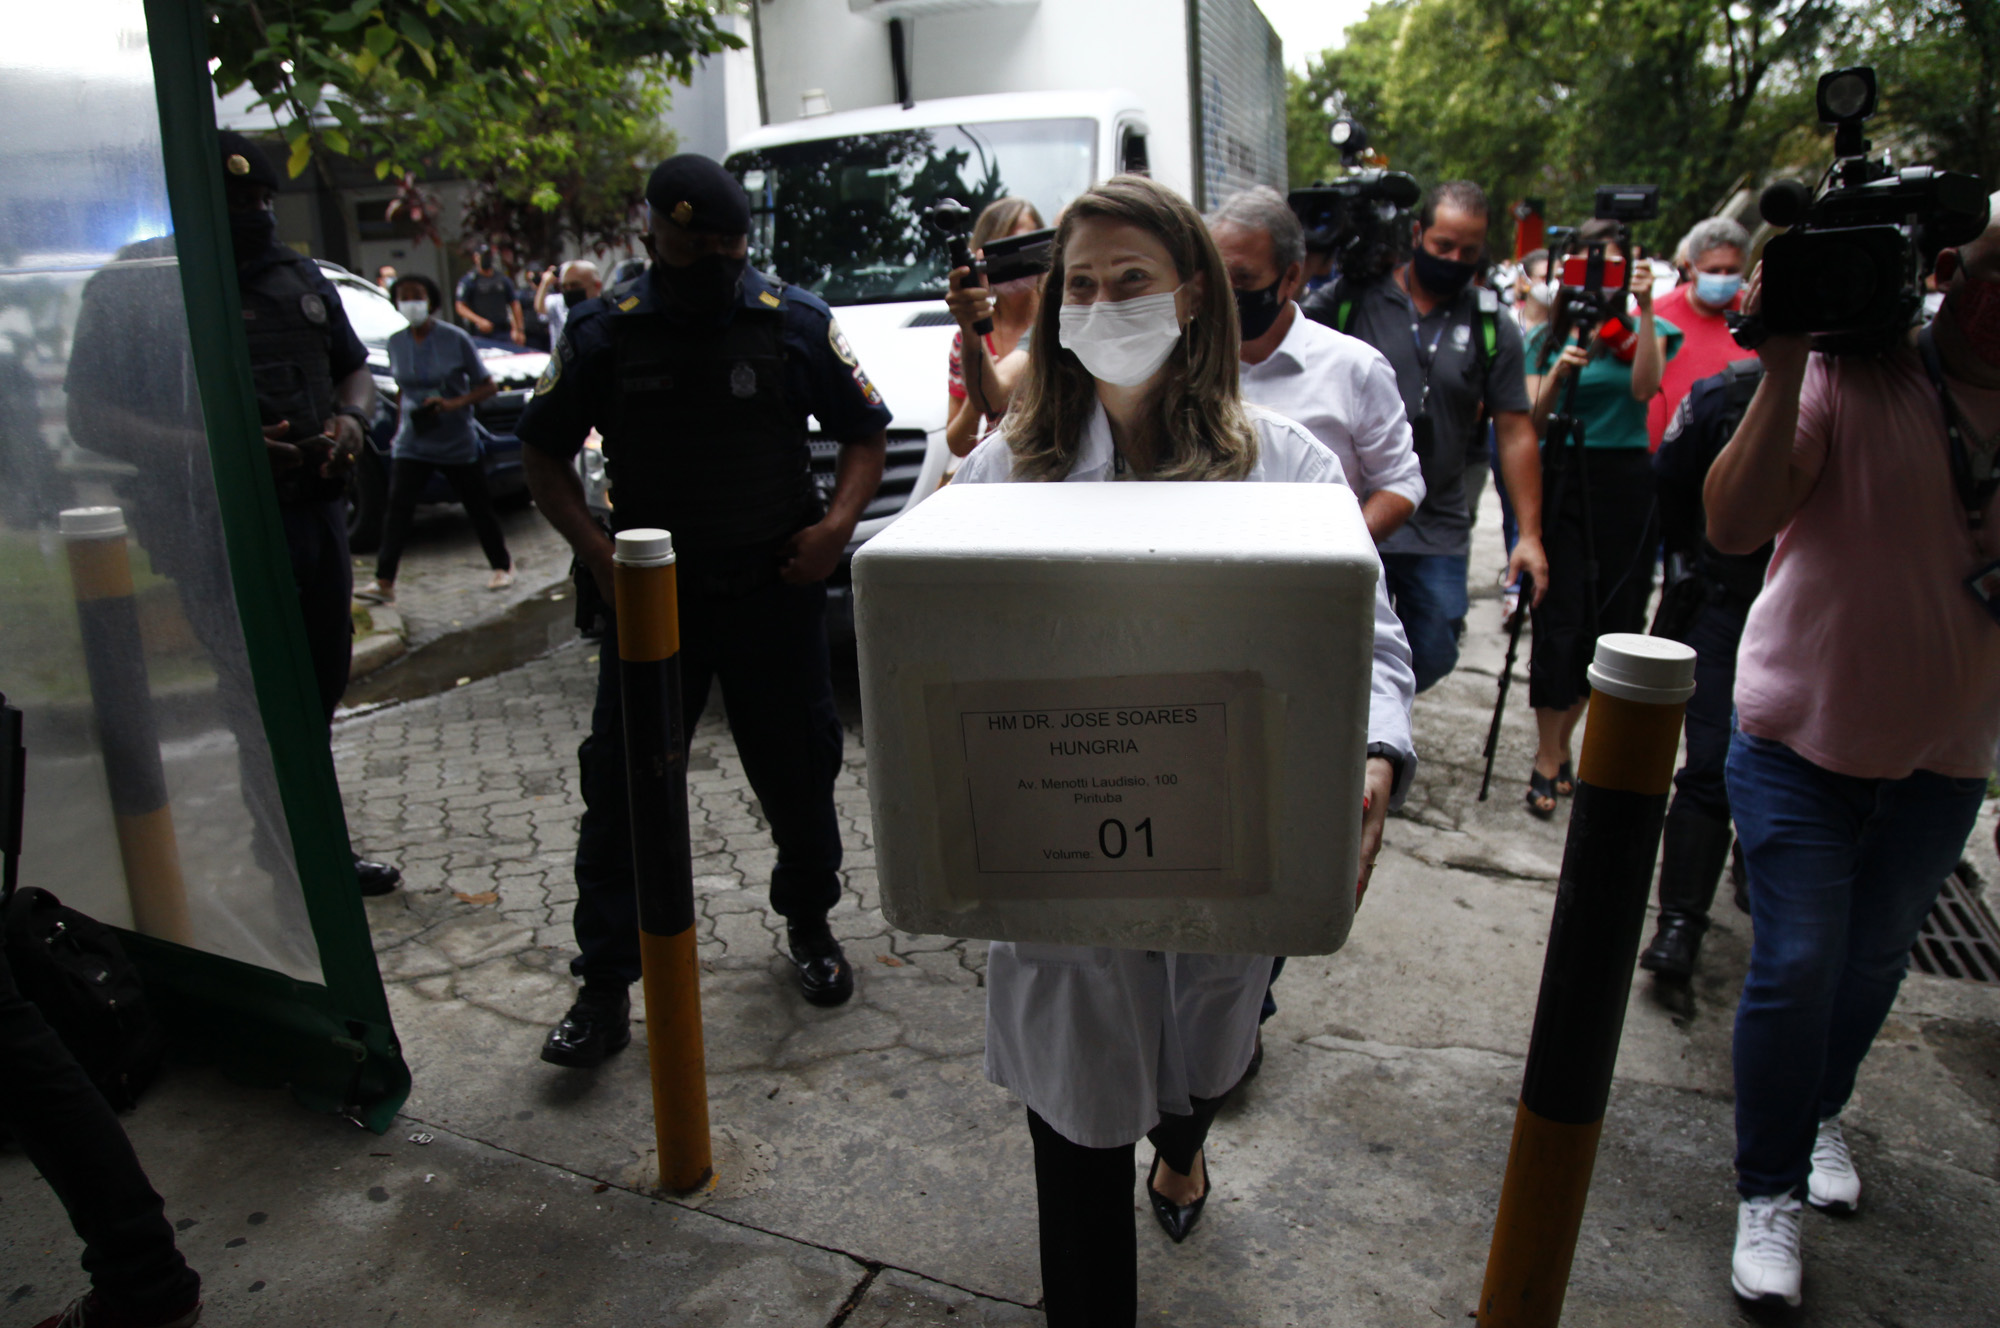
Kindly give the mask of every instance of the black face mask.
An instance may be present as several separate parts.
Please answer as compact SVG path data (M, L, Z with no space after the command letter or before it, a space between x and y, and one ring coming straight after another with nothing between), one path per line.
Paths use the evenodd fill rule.
M1238 312L1242 340L1246 342L1256 340L1274 325L1285 305L1278 294L1281 281L1274 281L1270 286L1257 290L1237 290L1233 292Z
M561 292L562 302L567 307L572 308L590 297L585 290L578 288L563 288Z
M736 301L747 259L709 254L684 267L676 267L666 263L656 263L652 270L665 305L672 313L712 319L726 310Z
M1415 248L1412 257L1412 269L1418 281L1430 293L1443 299L1450 299L1464 289L1477 273L1478 265L1441 258L1431 253L1419 243Z
M251 257L275 244L276 222L275 214L267 209L260 208L249 212L231 212L228 217L233 250L239 259Z

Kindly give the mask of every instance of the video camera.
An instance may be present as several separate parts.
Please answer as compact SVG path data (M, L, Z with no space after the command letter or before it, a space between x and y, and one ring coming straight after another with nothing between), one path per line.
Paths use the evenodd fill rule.
M1051 228L995 239L984 246L984 262L974 258L967 239L977 221L971 209L954 198L941 199L925 215L926 223L946 237L952 269L970 268L974 285L996 286L1010 281L1039 276L1051 269L1055 231ZM992 333L992 320L988 318L975 322L975 332L983 336Z
M1309 250L1332 253L1341 273L1359 277L1379 275L1368 270L1372 265L1385 269L1393 261L1394 237L1390 232L1397 215L1417 204L1422 192L1411 175L1366 165L1369 144L1364 126L1344 116L1332 125L1329 138L1340 151L1344 173L1334 180L1291 191L1287 200L1305 230Z
M1873 351L1895 342L1919 319L1923 298L1922 278L1940 249L1969 242L1984 230L1990 217L1985 187L1975 177L1922 165L1894 169L1887 153L1873 159L1861 126L1876 110L1877 86L1873 69L1863 66L1834 70L1818 79L1816 101L1821 123L1835 126L1834 158L1816 194L1797 180L1776 181L1760 195L1759 210L1767 224L1788 229L1768 242L1762 254L1761 309L1753 316L1729 315L1737 343L1752 350L1771 334L1811 334L1815 349L1830 353Z
M1601 341L1619 358L1629 360L1635 351L1634 331L1623 319L1635 275L1650 281L1650 270L1637 258L1632 242L1631 225L1658 217L1659 193L1658 185L1606 185L1597 187L1593 213L1595 220L1616 222L1614 234L1586 242L1580 228L1548 227L1551 278L1560 284L1557 336L1545 339L1545 363L1574 328L1581 344L1588 345L1601 326ZM1624 256L1613 258L1608 253L1614 242Z

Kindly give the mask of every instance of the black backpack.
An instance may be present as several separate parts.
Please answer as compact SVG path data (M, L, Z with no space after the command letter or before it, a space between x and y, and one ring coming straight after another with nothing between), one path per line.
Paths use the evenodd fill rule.
M159 1071L165 1053L162 1032L146 1003L140 976L112 928L62 904L50 891L18 887L26 752L21 740L21 712L0 698L0 851L5 861L4 890L0 890L0 943L17 989L34 1004L114 1110L128 1110Z

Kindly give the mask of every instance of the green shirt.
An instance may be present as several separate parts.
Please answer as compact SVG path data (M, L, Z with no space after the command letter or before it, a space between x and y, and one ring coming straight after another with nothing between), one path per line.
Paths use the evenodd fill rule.
M1648 427L1648 403L1634 399L1631 389L1632 366L1607 353L1593 357L1577 377L1572 413L1584 429L1585 445L1594 448L1648 448L1651 442ZM1681 331L1667 320L1655 317L1655 328L1662 342L1663 361L1674 359L1684 339ZM1529 335L1526 346L1526 360L1529 374L1537 374L1550 325L1544 323ZM1568 388L1557 396L1556 409L1561 411Z

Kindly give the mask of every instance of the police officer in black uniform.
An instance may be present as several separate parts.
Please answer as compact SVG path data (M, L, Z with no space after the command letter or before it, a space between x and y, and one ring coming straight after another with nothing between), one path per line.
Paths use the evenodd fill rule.
M303 622L327 728L347 682L351 645L351 570L342 497L346 472L361 444L377 398L364 347L349 324L337 291L313 261L278 243L272 205L281 179L260 147L240 133L218 135L231 238L266 452L275 482ZM187 555L220 535L213 488L187 478L207 465L198 412L167 420L158 414L166 403L193 399L192 370L180 352L163 359L162 347L180 344L180 308L177 268L145 260L171 259L175 241L165 236L128 245L86 288L69 367L69 424L82 446L133 463L148 494L131 506L138 535L155 567L177 582L190 625L225 672L241 660L230 587L222 560ZM221 688L226 715L246 755L263 740L252 680L241 676ZM260 859L289 837L281 806L253 806ZM354 857L361 892L385 894L401 879L396 868Z
M1723 867L1731 854L1731 816L1724 776L1731 727L1736 656L1749 609L1762 587L1773 545L1745 555L1723 555L1706 541L1702 491L1708 469L1735 432L1762 376L1762 362L1752 356L1694 384L1671 420L1653 464L1670 574L1654 630L1681 640L1696 650L1696 690L1686 709L1686 762L1675 778L1675 794L1665 822L1657 933L1640 957L1640 965L1668 982L1684 982L1691 977Z
M840 1005L853 992L853 974L825 919L840 895L841 844L832 793L843 744L832 691L825 624L825 586L882 474L889 413L822 300L747 266L748 204L739 184L714 160L686 153L658 165L648 183L650 270L576 307L518 428L530 492L610 600L613 543L591 517L573 461L593 426L602 434L617 526L667 528L676 546L685 731L691 735L713 682L721 684L738 752L778 848L770 901L787 922L789 949L805 999L817 1005ZM591 1067L629 1043L629 988L640 970L616 651L603 649L591 731L579 751L584 805L576 859L579 999L545 1042L542 1059L562 1066ZM840 443L835 491L824 506L811 476L806 416Z

